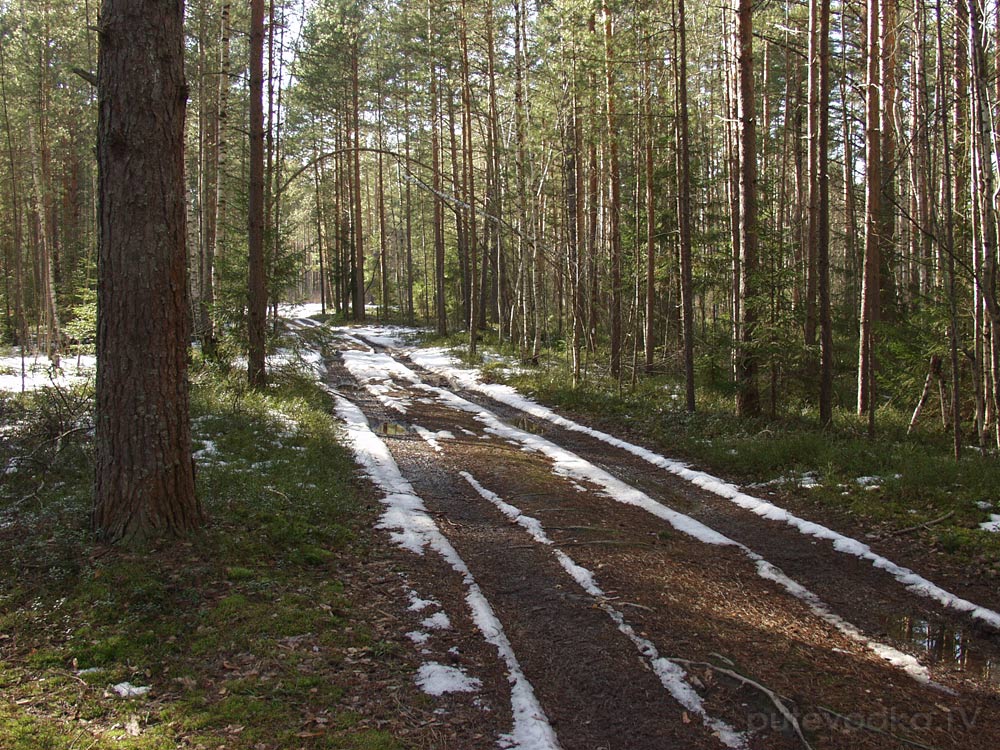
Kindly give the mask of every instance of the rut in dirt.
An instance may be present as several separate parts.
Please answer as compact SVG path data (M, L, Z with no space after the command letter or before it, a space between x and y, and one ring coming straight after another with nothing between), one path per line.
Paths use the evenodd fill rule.
M922 664L902 640L890 644L885 622L929 609L936 618L959 619L906 590L890 576L829 549L825 545L736 508L587 435L535 421L511 407L451 386L380 343L351 336L339 340L337 360L328 362L331 381L363 413L440 530L461 557L495 614L562 748L759 747L895 747L902 743L939 747L1000 747L1000 702L989 669L958 670L955 664ZM997 657L992 637L970 630L981 667ZM443 592L460 603L461 591L441 581Z

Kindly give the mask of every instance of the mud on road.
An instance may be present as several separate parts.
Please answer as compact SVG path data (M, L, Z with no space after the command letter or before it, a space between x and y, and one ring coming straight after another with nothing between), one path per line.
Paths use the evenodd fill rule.
M458 386L410 361L406 351L356 333L338 337L326 360L329 388L363 414L369 430L385 445L427 520L455 554L444 559L431 549L400 557L414 602L430 600L462 638L463 649L450 651L452 664L478 682L475 692L440 695L443 723L450 713L482 726L462 733L461 747L544 747L658 750L665 748L1000 748L1000 649L997 632L908 589L888 572L778 521L767 520L584 432L570 430ZM434 653L434 618L408 635L426 660L450 657ZM517 681L490 628L500 629L524 683ZM496 618L488 628L469 591L478 591ZM393 527L384 542L406 536ZM536 702L523 703L525 685ZM996 610L997 600L976 602Z

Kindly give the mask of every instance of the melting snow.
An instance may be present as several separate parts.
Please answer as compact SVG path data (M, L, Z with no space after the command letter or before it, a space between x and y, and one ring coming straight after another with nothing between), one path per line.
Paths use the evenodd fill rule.
M424 619L421 623L425 628L440 630L451 629L451 623L446 613L442 612L438 612Z
M979 524L980 529L990 532L1000 532L1000 515L996 514L990 514L990 520Z
M321 303L306 303L298 305L286 304L279 305L279 311L282 317L289 318L304 318L322 313L322 307Z
M422 599L414 591L410 591L409 594L410 604L408 608L411 611L419 612L430 606L440 605L437 601L429 599Z
M127 698L140 697L145 695L149 692L151 688L147 686L135 686L128 682L123 682L113 686L112 690L123 698Z
M218 453L217 446L213 441L204 439L198 439L203 445L203 447L192 454L195 459L204 459L216 456Z
M386 406L401 413L406 413L410 404L410 400L391 395L397 389L393 381L394 376L406 381L411 381L412 372L386 354L353 350L343 350L341 354L345 367L359 381L364 383L370 392Z
M944 606L964 613L1000 631L1000 613L978 605L949 592L910 570L872 552L869 546L821 525L798 517L784 509L744 493L736 486L704 472L692 469L685 463L665 457L598 430L583 426L523 396L509 386L480 383L475 372L455 367L455 360L442 349L410 351L410 358L419 365L448 378L460 386L476 391L521 410L536 418L544 419L568 430L585 434L630 453L764 518L788 524L801 533L831 542L837 551L868 561L875 567L888 573L912 592L933 600Z
M466 598L473 620L487 642L493 645L506 665L511 688L511 699L514 722L511 734L503 739L508 746L529 750L555 750L560 747L554 731L536 698L532 687L522 670L503 627L464 561L436 525L410 484L401 474L387 447L370 429L365 417L358 407L331 389L338 415L345 423L347 438L357 459L364 467L372 481L386 494L381 501L386 507L379 526L391 530L393 539L401 546L421 555L426 547L433 549L462 576L466 587Z
M553 552L561 566L598 604L611 618L622 633L628 637L647 660L664 687L685 709L701 717L706 725L715 733L727 747L740 748L747 746L745 737L725 722L708 716L701 698L686 680L686 673L680 666L666 658L661 657L652 642L638 634L619 611L608 603L606 595L596 582L591 571L579 565L561 550L553 548ZM520 510L480 484L472 475L466 472L460 472L461 476L485 499L495 506L507 517L524 528L536 542L551 547L553 543L538 520L523 514Z
M802 601L819 617L848 637L863 644L879 656L902 669L913 678L923 683L930 683L929 673L917 660L889 646L869 639L857 628L832 612L819 597L786 575L751 549L694 519L657 502L644 493L573 453L543 438L504 423L492 412L449 391L420 383L416 387L436 395L444 404L469 413L486 426L486 431L520 446L526 451L542 453L553 462L555 472L572 480L588 482L603 489L606 496L615 501L641 508L667 522L675 529L704 543L737 548L755 564L758 575L779 585L789 593ZM585 428L525 399L507 386L499 387L514 395L517 401L533 407L531 413L537 416L547 412L550 416L543 417L564 426L563 422L575 426L577 431L606 436L600 439L639 455L653 457L669 465L676 464L693 477L692 482L719 494L728 486L736 496L749 498L732 485L664 458L614 437ZM416 374L410 371L407 379L418 380ZM752 498L755 503L767 504ZM835 541L835 548L843 550Z
M63 387L84 382L96 372L96 357L89 355L80 357L66 356L61 358L61 369L55 370L48 359L35 356L25 357L25 375L23 387L26 392L54 385ZM20 356L0 357L0 390L14 392L22 392L21 363Z
M416 679L417 683L425 693L434 696L438 696L454 692L477 692L482 684L479 679L468 675L459 668L448 666L435 662L429 662L422 665L419 670Z

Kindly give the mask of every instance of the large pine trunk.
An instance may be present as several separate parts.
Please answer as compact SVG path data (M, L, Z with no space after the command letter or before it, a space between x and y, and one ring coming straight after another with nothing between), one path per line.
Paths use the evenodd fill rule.
M187 92L183 64L183 3L179 0L151 0L140 5L126 0L103 0L101 12L98 149L99 175L98 359L96 441L96 503L93 522L100 537L107 542L136 541L156 535L185 532L201 524L205 517L195 494L190 432L187 360L191 326L186 280L183 138Z

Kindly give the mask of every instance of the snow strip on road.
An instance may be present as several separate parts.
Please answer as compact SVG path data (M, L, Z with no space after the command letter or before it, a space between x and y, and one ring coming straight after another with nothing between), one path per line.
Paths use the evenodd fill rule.
M410 378L413 373L386 354L353 350L342 350L341 354L344 364L355 378L365 383L369 391L385 406L403 414L407 413L411 400L396 397L390 394L395 389L393 376L406 380Z
M758 576L777 584L804 603L814 614L849 638L865 646L882 659L899 668L918 682L941 687L931 681L928 670L915 658L886 644L868 638L859 628L833 612L816 594L788 576L753 550L694 519L662 504L588 461L540 436L529 433L502 422L496 414L447 390L422 383L416 373L397 361L396 370L406 370L400 377L411 382L417 388L435 396L447 406L468 413L485 426L487 432L520 445L526 451L542 453L552 461L555 473L573 480L584 481L601 488L607 497L617 502L637 507L667 522L676 530L706 544L735 547L753 562ZM369 368L358 368L359 373Z
M463 559L437 527L411 485L402 475L386 445L372 432L364 415L358 407L331 388L326 389L335 398L337 414L345 424L347 438L356 458L366 470L368 476L385 494L381 501L387 507L378 526L390 530L394 541L417 554L423 554L425 546L434 549L462 578L467 590L466 599L473 619L486 641L494 646L507 667L514 723L511 733L501 738L504 747L526 750L560 750L557 737L535 695L532 687L522 670L503 627Z
M912 592L933 600L946 607L966 614L1000 631L1000 613L969 601L944 589L909 569L873 552L868 545L818 524L801 518L771 503L744 493L737 486L706 473L691 468L685 463L665 457L604 432L581 425L525 397L509 386L481 383L476 372L456 367L456 360L443 349L428 349L407 351L411 361L422 367L445 377L461 387L481 393L495 400L571 431L582 433L627 452L692 483L766 519L785 523L803 534L831 542L835 550L870 562L876 568L887 572Z
M747 743L746 737L724 721L711 717L706 713L702 699L687 681L685 670L672 661L661 656L652 642L636 633L634 629L625 619L622 613L610 604L605 593L595 582L592 571L579 565L563 551L555 547L538 520L523 514L521 510L505 501L495 493L482 486L470 473L464 471L459 474L485 499L495 506L500 512L526 530L537 543L551 547L554 555L561 566L596 602L603 611L610 616L620 631L630 639L650 665L664 687L678 703L693 714L700 716L705 724L728 748L745 748Z

